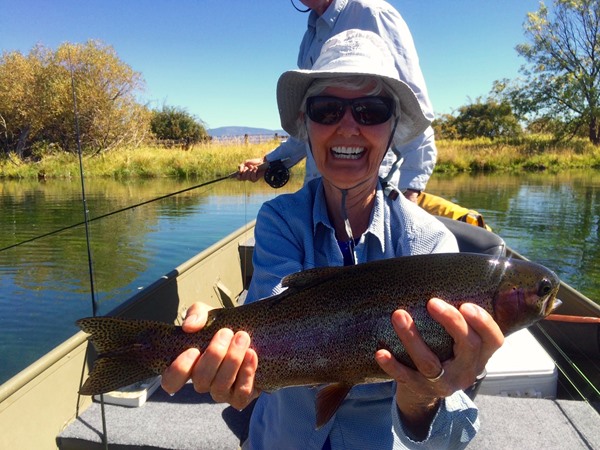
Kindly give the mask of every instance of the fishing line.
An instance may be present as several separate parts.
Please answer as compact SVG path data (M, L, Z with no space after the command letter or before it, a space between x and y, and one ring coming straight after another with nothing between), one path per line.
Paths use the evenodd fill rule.
M73 64L71 59L70 48L68 54L71 83L76 137L80 176L81 182L81 189L85 231L88 265L90 284L90 290L92 305L92 311L94 318L97 314L98 308L95 292L93 264L93 260L90 241L89 222L89 210L87 206L87 200L86 196L82 154L78 114L77 99L75 87L75 81ZM108 450L108 444L106 420L103 395L100 398L102 425L102 439L105 450Z
M600 392L594 384L582 371L578 366L576 362L571 359L560 347L556 342L546 331L540 324L535 324L538 331L541 332L552 346L563 359L566 364L586 383L588 388L598 397L600 397ZM581 388L579 388L573 378L562 365L557 362L556 358L553 359L557 367L574 390L579 394L582 399L592 406L592 408L597 409L593 405L595 402L588 398Z
M113 211L91 218L87 217L87 208L85 208L86 214L86 220L75 224L69 225L59 229L27 239L0 249L0 252L14 248L24 244L32 242L42 238L54 235L59 233L104 218L142 206L157 201L205 186L230 178L237 174L237 172L206 182L155 198L132 205Z
M104 218L161 200L203 187L228 179L235 178L240 172L236 171L227 175L196 185L174 192L132 205L91 218L87 217L85 221L74 224L40 235L36 236L2 248L0 248L0 252L14 248L24 244L28 243L86 224ZM274 188L279 188L286 184L289 179L289 171L284 164L289 158L263 163L258 169L266 169L264 176L265 182ZM80 171L82 171L82 163L80 158Z

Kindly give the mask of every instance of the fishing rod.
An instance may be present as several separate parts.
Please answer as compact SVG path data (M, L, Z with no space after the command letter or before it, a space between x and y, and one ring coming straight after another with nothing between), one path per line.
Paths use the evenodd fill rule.
M0 248L0 252L4 251L47 237L60 233L64 231L88 224L95 221L157 201L174 196L228 179L234 178L238 175L238 170L227 175L196 185L174 192L106 213L89 219L87 206L84 206L84 221L80 222L46 233ZM279 188L284 186L289 180L290 175L289 170L283 163L288 159L283 159L270 162L266 162L257 167L259 171L265 170L264 175L265 182L274 188ZM83 173L83 166L80 158L80 173ZM76 117L76 126L78 129L78 121ZM79 137L78 139L78 149L80 146ZM84 198L84 205L86 201Z
M79 124L79 118L77 104L77 99L75 85L75 81L73 65L69 48L69 64L73 102L73 106L77 147L81 185L82 200L85 230L88 265L90 284L90 289L93 317L97 316L98 306L95 293L93 262L90 240L89 225L90 221L89 216L89 210L87 206L87 200L85 188L85 182ZM108 439L103 395L100 399L102 418L102 441L104 449L108 450Z

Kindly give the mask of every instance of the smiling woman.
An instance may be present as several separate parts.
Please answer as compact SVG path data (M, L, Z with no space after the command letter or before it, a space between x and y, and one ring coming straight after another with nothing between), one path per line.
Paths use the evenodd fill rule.
M397 75L392 57L382 38L371 32L350 30L328 39L312 70L294 70L281 74L276 93L283 128L294 137L301 137L310 148L321 177L307 183L300 191L266 202L259 211L255 229L254 272L245 302L250 303L284 291L284 277L308 268L350 265L401 256L459 251L456 239L442 223L393 189L386 190L379 178L379 167L392 141L400 146L422 133L429 125L413 91ZM478 430L477 409L462 390L471 386L493 352L502 344L502 333L490 315L474 304L459 309L436 298L427 303L428 313L445 328L455 341L453 358L443 361L428 348L407 311L399 309L390 314L393 338L401 341L414 364L414 369L397 361L385 347L372 354L370 365L384 371L393 382L338 387L321 393L330 399L326 414L317 420L314 404L317 390L302 386L290 387L263 396L254 380L261 362L260 353L251 346L253 339L246 331L219 330L200 356L196 348L182 352L163 373L162 384L167 393L180 390L191 376L197 392L210 392L213 398L241 410L257 397L244 448L300 448L310 441L310 448L346 448L349 441L355 448L386 447L413 447L418 440L429 447L463 448ZM203 329L208 306L198 303L189 309L182 328L188 333ZM315 431L315 422L324 425Z

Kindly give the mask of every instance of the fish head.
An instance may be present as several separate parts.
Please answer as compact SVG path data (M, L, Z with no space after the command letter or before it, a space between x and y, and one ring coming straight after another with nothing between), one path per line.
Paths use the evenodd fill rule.
M552 271L542 265L528 261L511 259L498 260L502 278L493 300L493 316L505 336L527 327L544 318L560 306L561 302L556 297L560 284L558 276Z

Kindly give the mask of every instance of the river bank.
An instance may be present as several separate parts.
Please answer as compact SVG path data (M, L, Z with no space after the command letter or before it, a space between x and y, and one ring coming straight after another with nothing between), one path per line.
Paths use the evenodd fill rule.
M235 172L239 163L245 159L260 157L278 145L279 141L256 143L246 143L241 139L200 144L188 149L147 146L117 149L91 156L84 155L83 164L86 177L103 177L117 179L142 178L213 179ZM555 173L569 169L600 169L600 148L593 146L585 139L575 139L568 142L556 143L548 137L538 136L529 136L516 141L507 141L480 139L457 141L437 140L438 158L435 172L448 174L489 172L510 173L544 171ZM36 162L24 162L11 155L0 160L0 179L67 179L79 177L79 161L77 155L54 151L43 154ZM300 173L304 169L301 163L293 170Z

